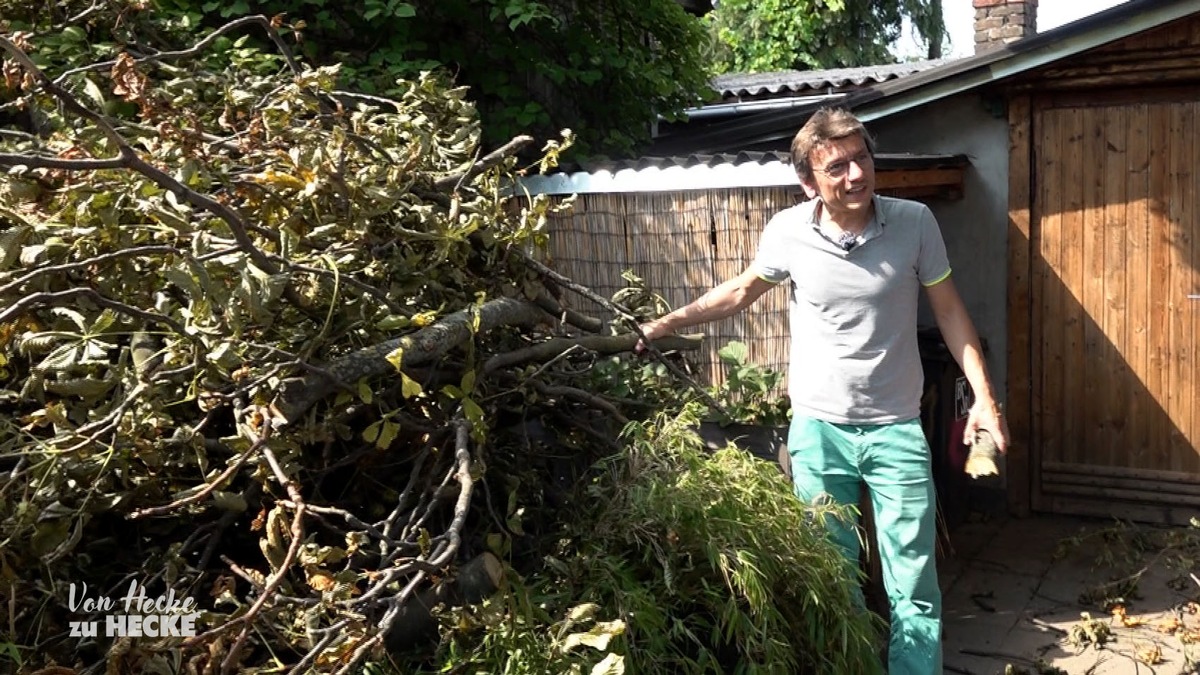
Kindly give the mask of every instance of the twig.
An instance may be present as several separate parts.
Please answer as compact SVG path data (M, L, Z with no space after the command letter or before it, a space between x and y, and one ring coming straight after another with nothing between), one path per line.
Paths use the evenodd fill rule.
M415 461L410 473L409 479L405 487L397 499L396 505L385 521L383 545L381 549L381 554L386 557L390 553L386 546L388 541L392 541L393 529L399 525L399 520L403 512L402 510L418 482L424 463L429 456L435 441L435 436L431 435Z
M600 333L605 323L601 318L589 316L570 308L564 307L547 293L541 293L534 301L540 307L563 322L574 326L590 333Z
M196 493L176 500L168 504L159 506L140 509L128 515L127 519L135 519L165 514L176 509L199 501L215 490L238 471L246 462L254 452L266 442L266 436L262 436L245 451L239 455L237 459L219 475Z
M307 507L300 493L298 485L286 476L271 449L263 444L262 453L275 476L276 480L284 486L296 506L290 529L292 540L282 562L269 579L262 593L255 602L239 620L242 624L242 630L235 642L228 652L222 664L222 672L227 673L232 672L237 663L237 658L249 634L253 620L278 589L297 555L304 538L304 528L303 519ZM267 439L272 431L267 413L263 412L264 417L263 432L260 439Z
M223 25L188 49L156 53L135 58L134 63L154 62L187 58L195 56L211 45L222 35L247 25L261 25L279 50L292 72L297 74L301 72L290 50L267 18L261 14L237 19ZM112 60L85 65L68 70L54 80L52 84L59 85L70 76L84 72L106 70L111 69L118 61Z
M227 556L222 554L218 558L227 565L233 573L249 583L257 590L261 593L266 587L251 574ZM322 601L316 598L302 598L284 595L280 594L276 594L276 598L288 603L303 606L313 606L321 603Z
M539 381L531 381L532 386L544 395L560 396L576 400L607 413L622 425L626 424L629 420L610 402L598 396L574 387L549 385Z
M0 165L9 166L24 166L30 168L43 168L76 171L88 171L108 169L118 169L127 167L128 163L121 157L102 159L64 159L22 154L0 153Z
M732 417L708 392L708 391L664 356L654 343L646 339L635 315L628 309L599 295L590 289L578 284L517 248L509 248L514 252L528 265L568 289L580 294L622 317L628 322L633 332L651 355L662 364L678 379L687 384L696 391L711 409L726 417Z
M87 434L95 429L94 433L66 450L67 454L77 452L91 443L95 442L103 435L116 430L126 411L149 386L144 382L138 382L130 392L123 397L120 404L102 419L94 421L75 430L75 434L80 435Z
M37 268L30 272L0 287L0 297L39 277L52 274L61 274L92 266L103 264L113 260L126 257L162 253L171 253L180 251L175 246L151 245L118 250L113 252L92 257L81 261Z
M306 655L289 671L289 675L299 675L310 671L306 670L326 648L332 645L335 641L345 639L342 629L351 622L344 618L327 629L323 629L324 637L312 646Z
M268 274L278 274L278 269L262 250L257 247L251 239L244 219L230 207L206 195L187 187L165 171L144 160L106 118L85 106L72 94L47 76L23 51L7 38L0 36L0 49L6 51L48 91L62 102L67 109L83 118L93 122L117 149L121 166L134 170L196 207L213 213L227 224L239 246ZM23 163L24 156L0 155L0 167ZM246 23L265 18L260 16L240 19L231 24Z
M214 531L209 537L206 545L194 568L203 573L214 555L217 547L226 530L242 515L238 510L226 510L218 520ZM248 505L256 498L261 490L261 483L254 482L240 494Z
M522 135L514 138L503 146L483 157L464 172L440 178L434 182L434 187L440 190L446 190L451 188L487 169L498 164L505 159L533 141L533 137Z
M351 526L359 528L380 539L387 539L386 535L374 526L363 521L353 514L345 510L337 508L331 507L311 505L307 505L306 510L314 514L331 515L339 516ZM300 505L290 500L279 500L278 503L286 507L296 509Z
M279 260L294 270L311 274L323 276L336 276L339 280L367 293L387 306L393 314L404 315L410 314L402 306L390 299L384 291L371 285L345 274L339 275L332 270L317 268L290 262L276 256L270 256L274 259Z
M92 288L73 288L56 292L41 292L28 295L11 305L0 313L0 324L10 321L31 307L39 305L57 305L73 303L84 296L102 307L151 322L159 322L170 327L183 337L187 338L193 342L199 344L199 338L187 332L182 325L167 316L137 308L127 304L107 298Z

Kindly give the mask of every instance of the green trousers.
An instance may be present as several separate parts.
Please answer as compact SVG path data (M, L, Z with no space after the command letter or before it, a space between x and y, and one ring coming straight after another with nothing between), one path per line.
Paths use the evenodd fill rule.
M861 481L867 486L873 506L880 560L891 613L891 630L888 658L888 675L938 675L942 674L941 624L941 595L936 573L936 510L930 451L918 420L879 425L848 425L795 416L789 431L788 446L795 494L807 504L830 498L836 504L858 505ZM831 536L857 571L859 555L859 535L853 523L844 523L832 518L826 521Z

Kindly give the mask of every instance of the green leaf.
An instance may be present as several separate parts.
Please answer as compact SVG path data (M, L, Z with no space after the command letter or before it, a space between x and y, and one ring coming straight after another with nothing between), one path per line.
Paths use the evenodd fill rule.
M718 355L725 363L740 365L745 363L748 357L748 348L745 343L738 341L730 341L727 345L718 351Z
M624 675L625 671L623 656L613 653L608 653L602 661L596 664L592 669L590 675Z
M485 423L483 410L476 402L469 398L463 398L463 407L465 416L475 429L482 429Z
M373 402L373 390L365 380L363 380L358 383L357 390L358 396L363 403L370 404Z
M400 424L389 419L383 420L382 428L378 437L375 442L375 446L382 450L388 450L398 435L401 428Z
M609 622L599 622L587 632L575 633L567 636L560 647L564 653L578 646L587 646L601 651L606 650L611 639L624 633L625 625L623 621L618 620Z
M411 325L411 321L408 317L401 315L390 315L376 322L376 328L383 331L391 331L406 328Z
M404 351L404 347L398 347L386 356L386 360L393 365L394 368L398 371L402 371Z
M383 420L377 420L368 426L361 434L362 439L368 443L376 444L381 435Z
M420 384L401 371L400 374L402 382L401 389L403 398L409 398L420 395L423 391L423 389Z

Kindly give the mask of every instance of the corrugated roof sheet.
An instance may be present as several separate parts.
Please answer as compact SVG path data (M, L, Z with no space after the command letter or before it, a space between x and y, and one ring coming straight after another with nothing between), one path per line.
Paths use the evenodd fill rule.
M799 181L792 167L790 154L782 152L741 152L734 154L693 155L670 157L647 157L625 160L588 162L557 173L527 177L519 182L531 194L640 193L744 187L769 187L798 185ZM877 154L875 158L876 169L881 170L966 166L969 162L963 155Z
M666 157L641 157L633 159L611 160L583 160L574 169L580 171L594 173L602 171L639 170L650 168L664 169L674 167L688 168L700 166L712 167L722 165L763 164L775 162L790 163L790 155L785 152L753 152L747 151L738 153L700 154Z
M793 70L764 73L728 74L715 77L712 82L713 88L717 90L723 98L740 97L759 97L770 94L791 93L809 93L831 89L841 89L879 83L926 70L948 63L951 59L939 59L904 63L861 67L805 71Z

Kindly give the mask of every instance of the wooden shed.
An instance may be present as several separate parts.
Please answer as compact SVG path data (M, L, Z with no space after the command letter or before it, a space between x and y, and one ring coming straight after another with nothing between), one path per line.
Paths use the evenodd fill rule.
M1200 508L1200 303L1200 199L1196 187L1200 161L1200 5L1196 0L1132 0L1109 10L996 50L861 88L836 102L854 110L876 135L884 152L969 157L960 201L935 205L964 296L983 334L997 347L988 362L1006 401L1014 442L1005 467L1010 510L1102 515L1148 521L1187 522ZM670 155L781 149L816 107L801 105L697 125L660 140L653 152Z
M1005 84L1010 128L1009 193L1009 403L1014 431L1024 441L1030 506L1038 511L1102 513L1151 520L1188 520L1200 505L1200 329L1200 246L1200 195L1196 188L1200 152L1200 7L1189 15L1015 77Z

